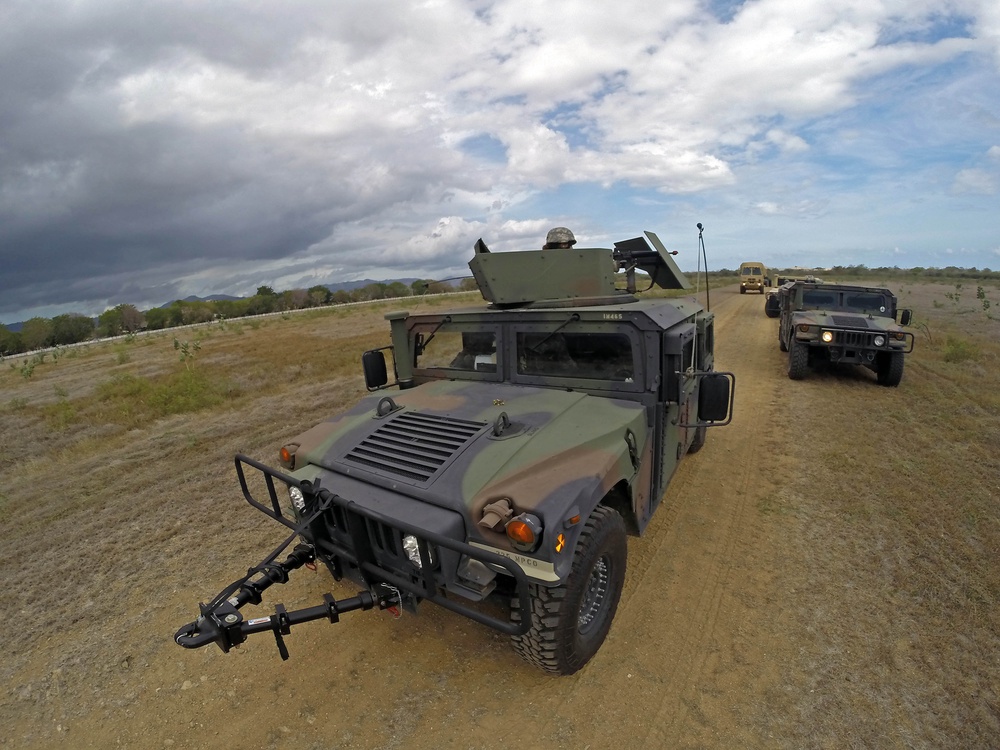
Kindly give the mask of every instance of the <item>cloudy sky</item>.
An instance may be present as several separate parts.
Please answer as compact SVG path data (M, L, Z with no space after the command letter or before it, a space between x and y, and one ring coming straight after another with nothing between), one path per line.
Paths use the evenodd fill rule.
M496 250L536 249L551 225L570 225L583 246L602 246L652 229L674 250L682 269L696 268L697 222L703 223L710 268L734 267L747 258L781 266L824 265L1000 267L1000 4L995 0L640 0L541 3L534 0L362 0L255 2L228 0L6 0L0 7L0 323L70 312L95 314L124 301L144 309L192 294L250 294L263 283L280 290L358 278L443 277L464 274L477 237Z

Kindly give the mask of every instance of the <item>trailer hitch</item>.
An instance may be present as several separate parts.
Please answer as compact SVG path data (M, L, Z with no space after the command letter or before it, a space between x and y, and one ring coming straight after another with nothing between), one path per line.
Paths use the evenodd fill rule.
M260 604L262 592L276 583L287 583L289 572L315 561L315 553L312 547L300 543L283 562L267 562L250 571L247 576L229 587L208 604L199 603L200 613L198 619L179 628L174 636L175 642L183 647L192 649L215 643L225 653L242 643L252 634L269 631L273 633L279 653L284 661L290 658L282 636L288 635L292 626L324 618L333 623L338 622L341 614L357 610L385 609L398 606L401 602L400 592L393 587L382 583L375 583L371 590L358 592L357 596L337 601L330 593L324 594L324 604L288 612L283 604L276 604L275 613L266 617L244 619L239 609L247 604ZM251 581L252 575L260 575Z

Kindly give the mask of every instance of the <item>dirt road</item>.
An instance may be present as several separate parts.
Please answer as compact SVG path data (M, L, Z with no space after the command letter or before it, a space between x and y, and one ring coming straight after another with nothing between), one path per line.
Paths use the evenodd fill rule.
M530 668L513 654L504 637L431 605L395 621L385 614L356 613L334 627L320 623L298 628L286 640L292 659L282 662L268 637L258 637L228 656L215 649L183 651L170 642L173 631L195 614L194 604L240 573L240 568L186 569L192 559L255 562L269 547L255 522L240 521L197 555L189 548L193 538L180 529L136 544L156 544L168 558L167 571L135 581L119 599L124 617L113 610L95 633L104 662L95 664L86 643L67 635L51 637L18 664L19 686L3 710L8 729L0 744L17 747L243 748L494 748L731 747L763 747L782 744L769 737L773 716L788 715L796 697L789 695L782 677L797 655L787 612L796 604L780 586L780 571L798 563L781 543L796 521L772 510L771 479L785 472L778 391L784 385L783 360L774 341L776 322L763 316L761 296L736 294L735 287L711 292L716 316L717 366L737 375L737 404L732 426L710 430L705 448L682 464L644 537L630 539L626 588L608 640L592 663L574 677L552 678ZM323 571L298 578L269 597L292 607L316 604L333 583ZM253 511L238 505L235 485L229 498L216 500L216 527L233 508L249 516ZM335 584L338 598L355 593Z

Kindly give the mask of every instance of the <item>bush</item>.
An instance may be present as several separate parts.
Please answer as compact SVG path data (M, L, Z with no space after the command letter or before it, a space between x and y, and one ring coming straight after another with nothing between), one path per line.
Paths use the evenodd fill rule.
M213 380L209 374L199 370L186 370L153 380L129 374L117 374L98 388L97 396L105 405L105 419L130 426L138 426L161 417L215 407L239 395L239 388L224 379Z
M980 356L980 350L978 345L963 339L948 337L943 357L946 362L958 363L970 360L977 360Z

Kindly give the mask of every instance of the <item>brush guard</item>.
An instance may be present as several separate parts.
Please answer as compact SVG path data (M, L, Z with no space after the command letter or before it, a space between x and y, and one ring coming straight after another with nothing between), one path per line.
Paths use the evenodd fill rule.
M527 576L517 564L503 556L412 525L361 506L311 482L292 477L243 455L236 455L235 464L244 497L250 505L292 530L291 535L258 565L223 590L207 604L200 604L200 617L178 629L173 640L182 647L192 649L215 643L225 654L255 633L272 632L282 660L289 659L283 637L295 625L322 619L335 624L345 612L388 609L401 606L408 600L427 600L509 635L523 635L530 627L530 617L516 623L495 617L443 594L444 576L431 563L430 543L509 574L514 580L521 611L531 611ZM247 604L260 605L263 591L275 584L288 583L290 571L315 563L317 546L337 581L341 576L341 558L356 565L369 589L350 598L337 600L327 592L322 605L289 611L280 603L270 616L246 620L239 610ZM377 563L369 522L416 537L423 565L416 575L402 575ZM335 512L350 530L354 549L349 550L308 533L314 524L321 524L325 515ZM303 491L309 508L316 508L297 524L282 512L274 479ZM250 466L263 474L269 503L262 503L252 495L243 466ZM283 562L276 559L299 535L315 539L314 544L298 544Z

